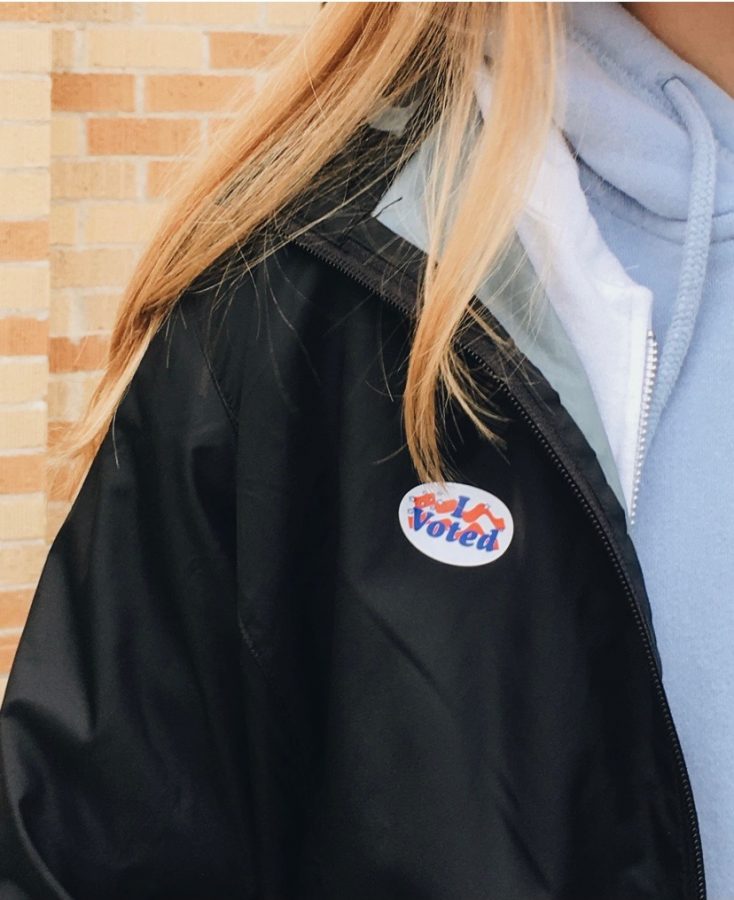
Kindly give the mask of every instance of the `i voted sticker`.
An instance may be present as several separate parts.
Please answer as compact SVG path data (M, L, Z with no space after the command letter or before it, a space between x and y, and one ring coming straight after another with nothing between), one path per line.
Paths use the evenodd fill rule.
M495 495L474 486L448 481L445 486L430 483L420 484L408 491L401 500L398 513L400 525L406 537L419 551L440 562L458 566L479 566L495 561L506 552L513 538L513 520L509 508Z

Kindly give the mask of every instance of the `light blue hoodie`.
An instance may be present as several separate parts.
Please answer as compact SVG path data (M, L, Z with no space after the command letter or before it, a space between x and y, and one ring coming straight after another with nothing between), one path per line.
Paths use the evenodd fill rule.
M651 602L666 690L687 763L700 821L709 897L713 900L734 899L734 509L734 393L729 385L734 369L734 99L665 46L618 3L575 3L567 5L569 45L560 83L559 120L577 161L582 189L603 239L633 280L653 291L652 324L661 354L650 409L647 445L631 535L639 554ZM554 386L595 450L612 487L622 499L615 465L578 358L551 307L546 308L540 335L530 335L512 305L528 291L521 285L512 297L492 297L491 280L477 291L481 299L496 304L492 311ZM426 236L420 208L421 162L410 161L373 212L383 223L425 249Z
M734 99L664 45L618 3L568 3L569 41L564 131L577 155L582 187L604 239L632 277L653 291L653 325L661 350L653 407L653 429L642 474L633 537L641 561L651 601L665 685L691 778L700 821L709 897L714 900L734 898L734 468L734 140Z

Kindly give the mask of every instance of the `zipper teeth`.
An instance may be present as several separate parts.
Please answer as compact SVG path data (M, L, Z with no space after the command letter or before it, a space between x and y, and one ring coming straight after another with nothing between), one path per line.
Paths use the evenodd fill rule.
M646 356L643 394L638 443L635 465L633 489L630 507L630 526L634 525L642 471L647 447L647 433L654 381L657 369L658 351L658 345L652 330L647 332L647 343L648 351Z
M611 541L597 515L554 448L503 379L498 376L479 353L463 344L463 350L473 357L508 398L544 448L588 515L612 563L622 585L643 645L656 696L658 700L672 747L683 796L694 853L696 888L696 900L706 900L706 893L701 842L692 790L680 744L663 687L660 673L652 648L652 639L626 572ZM378 289L359 270L358 266L350 267L336 256L313 244L307 233L290 239L313 255L322 259L356 281L410 318L415 318L410 307Z

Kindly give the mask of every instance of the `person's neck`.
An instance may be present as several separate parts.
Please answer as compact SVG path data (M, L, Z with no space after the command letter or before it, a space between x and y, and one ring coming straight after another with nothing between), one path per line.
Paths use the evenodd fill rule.
M734 3L688 2L631 2L621 4L654 34L684 60L699 69L730 95L734 95Z

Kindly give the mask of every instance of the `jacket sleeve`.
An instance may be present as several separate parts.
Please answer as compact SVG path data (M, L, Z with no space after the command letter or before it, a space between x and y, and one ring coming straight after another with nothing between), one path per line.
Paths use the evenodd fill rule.
M238 897L255 896L248 798L250 787L246 705L237 604L235 503L236 431L207 365L200 338L180 305L167 324L152 340L69 513L50 548L12 669L0 715L0 899L39 900L46 898Z

